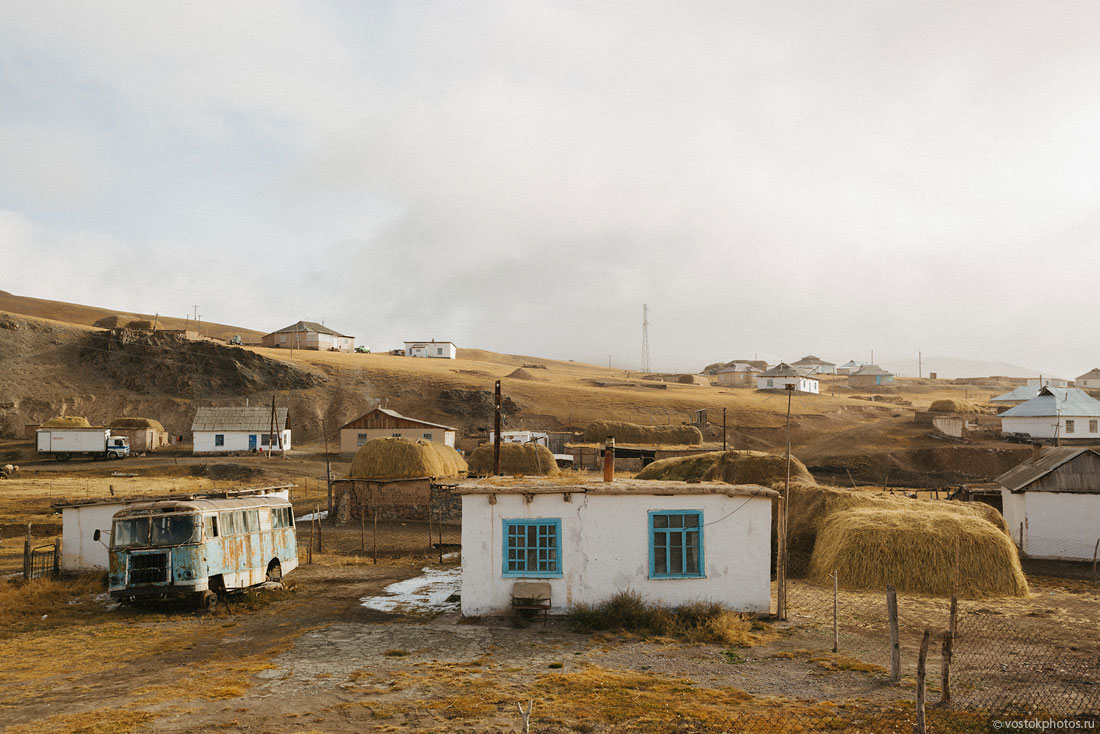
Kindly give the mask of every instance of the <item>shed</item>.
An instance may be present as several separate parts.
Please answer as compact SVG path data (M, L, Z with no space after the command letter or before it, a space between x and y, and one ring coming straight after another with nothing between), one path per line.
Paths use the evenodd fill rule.
M1093 369L1077 377L1074 383L1076 387L1081 388L1100 389L1100 368L1093 368Z
M453 342L447 341L441 341L430 340L426 341L408 341L404 342L404 356L432 358L455 359L457 356L457 347Z
M279 406L273 412L271 406L253 407L199 407L192 425L194 454L214 454L253 451L273 452L288 451L291 447L291 432L288 420L288 408ZM272 441L272 428L275 435Z
M340 432L341 453L353 454L362 446L372 439L384 437L396 437L434 441L454 448L455 444L456 428L405 416L393 410L381 408L375 408L341 427Z
M331 351L352 352L353 348L354 337L342 334L320 323L308 321L301 321L265 335L261 339L262 346L268 347Z
M1072 388L1042 387L1037 396L1002 413L1002 434L1025 434L1033 438L1074 443L1088 442L1094 443L1100 440L1100 402L1080 389Z
M162 424L154 419L140 418L118 418L109 424L113 436L125 436L132 452L140 452L153 451L170 443L169 435Z
M991 398L989 402L1002 406L1011 406L1018 405L1037 396L1040 390L1039 386L1021 385L1006 393Z
M788 384L793 385L796 392L815 394L819 394L819 384L818 380L809 376L805 370L801 370L782 362L756 376L757 390L785 390Z
M575 604L598 604L619 591L633 590L652 602L675 606L699 600L720 602L739 612L766 613L770 608L771 508L776 491L753 485L622 480L616 482L563 484L524 478L505 483L465 482L454 490L462 497L462 613L469 616L506 614L510 609L515 584L538 579L549 586L551 613L567 613Z
M848 386L855 388L871 388L890 384L894 382L894 374L888 372L877 365L871 364L861 366L858 370L849 373L848 378Z
M1069 446L1037 450L1031 458L998 477L994 480L1001 488L1003 513L1011 534L1023 554L1033 558L1061 560L1091 561L1100 537L1100 451L1093 448Z

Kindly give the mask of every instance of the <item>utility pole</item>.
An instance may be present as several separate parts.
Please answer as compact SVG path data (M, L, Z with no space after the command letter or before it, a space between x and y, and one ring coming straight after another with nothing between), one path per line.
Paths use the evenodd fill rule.
M494 474L498 476L501 475L501 463L500 459L501 439L502 422L501 417L502 408L501 381L497 380L495 384L494 436Z
M723 417L722 429L723 443L723 452L727 450L727 425L726 420L727 410L724 406L722 415Z
M918 378L923 378L922 361L922 353L918 350Z
M327 499L327 518L332 525L335 525L335 517L333 511L333 493L331 464L327 433L327 425L325 419L322 417L322 425L325 443L326 469Z
M651 369L650 364L650 356L649 345L648 328L649 324L648 319L648 305L643 303L642 345L642 372L649 373Z
M790 420L791 406L791 401L795 385L788 382L785 386L788 394L788 401L786 421L786 478L784 492L777 523L779 534L778 542L777 575L777 613L780 619L785 621L787 617L786 588L788 551L787 546L787 530L789 514L789 499L791 460Z
M269 433L268 456L271 456L276 443L275 437L276 427L276 395L273 391L269 427Z

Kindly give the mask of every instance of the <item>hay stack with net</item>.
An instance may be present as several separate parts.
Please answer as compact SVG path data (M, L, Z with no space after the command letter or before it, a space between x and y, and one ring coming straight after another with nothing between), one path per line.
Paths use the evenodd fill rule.
M704 439L698 427L687 425L642 425L625 422L597 420L587 425L582 438L587 443L602 443L608 436L613 436L618 444L663 445L701 445Z
M158 420L139 417L123 417L113 420L108 427L120 429L133 429L150 428L156 431L165 431L163 426Z
M902 591L946 596L955 593L964 598L978 598L994 596L1027 596L1028 588L1015 547L1008 537L986 520L951 512L860 508L833 513L822 524L812 557L810 575L814 580L827 581L835 569L841 587L882 591L889 584Z
M453 448L437 442L390 437L372 439L358 449L352 461L349 476L354 479L396 479L430 477L439 478L459 476L467 470L467 463Z
M84 417L80 416L58 416L48 420L40 425L44 428L88 428L92 427L90 422Z
M971 402L963 400L953 399L937 399L931 403L928 412L935 413L947 413L976 414L982 412L978 406Z
M523 444L511 442L505 442L500 445L501 472L506 475L553 475L559 472L554 456L547 447L535 444ZM470 474L474 476L491 476L494 472L494 444L483 444L471 453L468 460Z
M768 487L782 487L786 479L786 456L757 451L741 450L729 450L664 459L651 463L637 475L637 479L672 481L720 481L732 484L756 484ZM792 455L791 466L791 482L815 482L813 477L802 462Z

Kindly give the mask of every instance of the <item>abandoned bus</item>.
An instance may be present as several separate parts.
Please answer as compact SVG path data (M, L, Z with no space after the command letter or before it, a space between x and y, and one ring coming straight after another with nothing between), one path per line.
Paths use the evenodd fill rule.
M246 497L151 501L133 504L114 514L109 555L109 590L112 597L125 602L171 597L190 599L202 607L209 607L220 593L279 579L297 566L298 560L292 508L288 501L276 495Z

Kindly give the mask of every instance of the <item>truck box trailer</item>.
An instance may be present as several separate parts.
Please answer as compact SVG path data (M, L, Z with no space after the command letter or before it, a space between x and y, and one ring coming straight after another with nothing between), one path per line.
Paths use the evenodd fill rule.
M63 461L77 455L114 459L122 458L131 455L127 438L123 436L113 436L108 428L93 428L41 428L36 431L37 441L37 452L41 454L53 454L58 461Z

